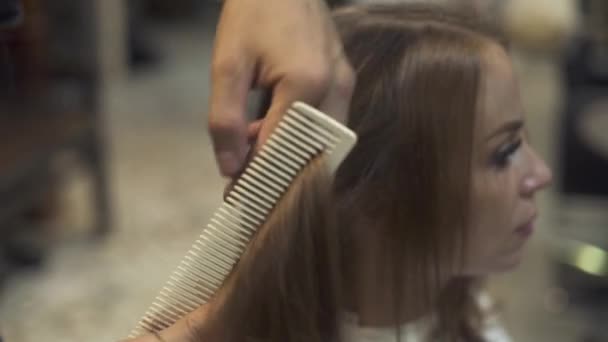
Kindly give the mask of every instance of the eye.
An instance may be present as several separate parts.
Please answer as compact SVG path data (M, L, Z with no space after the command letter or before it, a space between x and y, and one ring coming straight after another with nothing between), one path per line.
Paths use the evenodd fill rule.
M498 169L502 169L506 168L511 160L511 158L515 153L521 147L522 143L522 138L504 145L498 148L496 152L493 155L491 159L491 164Z

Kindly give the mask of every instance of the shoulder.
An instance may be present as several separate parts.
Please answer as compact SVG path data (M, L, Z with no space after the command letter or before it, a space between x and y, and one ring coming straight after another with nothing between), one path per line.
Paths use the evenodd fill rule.
M485 341L490 342L512 342L512 340L504 326L501 320L499 311L496 307L496 303L489 293L484 290L477 295L477 301L483 317L481 331L481 333Z

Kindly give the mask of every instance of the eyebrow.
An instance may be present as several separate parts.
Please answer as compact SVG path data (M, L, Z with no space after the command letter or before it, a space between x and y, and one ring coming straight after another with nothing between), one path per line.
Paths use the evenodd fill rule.
M502 134L514 132L522 129L524 125L524 124L523 120L515 120L506 123L499 128L487 137L486 140L489 140Z

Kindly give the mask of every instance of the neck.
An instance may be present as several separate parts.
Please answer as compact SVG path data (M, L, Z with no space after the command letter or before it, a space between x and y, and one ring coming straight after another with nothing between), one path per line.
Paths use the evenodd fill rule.
M404 324L419 319L432 313L442 287L446 282L439 282L439 286L432 286L420 280L426 275L418 274L405 274L405 281L401 288L395 289L395 266L385 252L386 247L379 243L373 243L374 240L369 229L364 229L355 240L361 242L355 245L351 254L352 260L348 260L350 269L347 273L344 283L347 287L344 292L346 296L346 309L357 314L361 326L385 327ZM395 315L398 309L399 318ZM408 272L406 267L403 272Z

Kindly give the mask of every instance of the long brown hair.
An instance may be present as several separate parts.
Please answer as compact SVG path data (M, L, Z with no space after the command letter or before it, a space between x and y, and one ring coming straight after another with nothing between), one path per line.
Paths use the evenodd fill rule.
M425 299L437 312L436 330L432 338L453 341L481 341L479 330L480 314L473 296L474 278L454 277L447 285L438 283L443 274L458 274L462 261L469 212L474 123L476 117L483 49L490 42L500 42L497 35L473 18L439 7L411 5L352 6L336 12L335 19L343 41L345 53L356 70L357 82L352 101L348 124L359 136L358 144L341 166L332 184L325 173L322 159L316 160L302 172L254 239L225 288L207 323L197 331L201 341L235 342L250 340L320 342L340 340L340 324L347 288L356 273L357 245L355 230L359 219L365 218L382 244L386 263L381 264L391 276L391 291L396 300L393 309L395 327L404 319L399 298L415 296ZM408 293L409 288L422 289L422 293ZM441 293L438 300L432 294L440 287Z
M340 311L340 297L339 234L335 220L335 210L333 206L331 182L323 158L318 158L309 163L305 171L300 173L247 248L236 269L211 304L206 324L197 331L198 341L208 342L277 341L302 342L319 341L339 341L338 330Z

